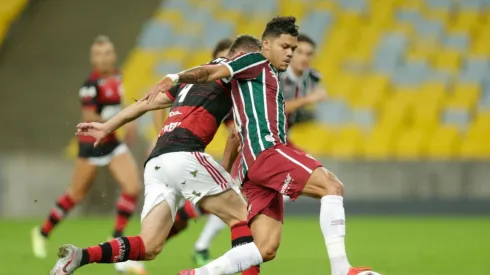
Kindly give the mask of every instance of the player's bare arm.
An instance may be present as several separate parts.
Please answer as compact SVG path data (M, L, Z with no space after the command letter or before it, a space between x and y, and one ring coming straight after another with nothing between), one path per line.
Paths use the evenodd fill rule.
M150 103L139 101L127 107L109 120L104 123L90 122L81 123L77 125L77 135L92 136L98 140L94 144L96 147L102 139L110 133L121 127L127 123L132 121L149 111L167 108L172 105L172 101L164 92L157 95L156 100Z
M231 73L227 66L222 64L215 65L210 65L200 66L189 69L177 74L169 74L163 78L160 82L147 93L140 101L147 101L147 103L152 102L156 97L158 93L164 92L170 89L175 83L192 84L201 84L206 83L220 79L225 78L229 78L231 75Z
M285 113L288 114L292 113L301 108L307 105L312 104L323 101L327 99L327 95L325 89L321 86L319 84L319 86L315 88L313 92L306 96L292 99L285 102Z
M239 138L234 130L230 130L228 138L225 147L222 164L226 171L230 172L237 157L239 152L240 141Z

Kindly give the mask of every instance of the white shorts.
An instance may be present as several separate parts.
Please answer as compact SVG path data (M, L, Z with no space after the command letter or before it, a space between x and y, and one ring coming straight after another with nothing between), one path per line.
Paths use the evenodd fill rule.
M114 158L115 157L124 153L128 153L129 149L126 144L122 143L121 143L110 153L106 155L98 157L90 157L86 159L93 165L98 166L107 166Z
M144 194L144 204L141 216L141 221L145 218L155 206L165 201L169 204L172 214L173 220L182 199L190 200L193 204L197 204L199 200L206 196L215 195L231 189L240 194L239 187L233 183L232 179L228 172L209 155L205 153L197 152L175 152L163 154L148 161L145 167L144 176L145 191Z

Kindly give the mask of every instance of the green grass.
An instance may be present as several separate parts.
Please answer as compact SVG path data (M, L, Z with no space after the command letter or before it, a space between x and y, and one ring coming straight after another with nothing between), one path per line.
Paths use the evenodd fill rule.
M352 264L372 267L386 275L416 275L489 274L486 265L490 255L488 251L490 244L490 218L452 218L350 217L347 224L347 251ZM0 274L47 274L55 261L57 247L62 244L71 243L83 247L105 241L112 227L112 218L90 219L68 219L55 230L51 239L49 257L45 260L37 260L31 255L30 238L30 229L40 220L18 221L0 221ZM277 257L273 262L262 264L262 274L272 275L287 274L329 274L329 263L322 235L317 220L313 218L287 218L285 224L282 243ZM204 222L200 220L181 235L170 241L156 260L147 264L149 275L175 274L180 270L193 266L190 258L194 242ZM77 271L76 275L117 275L111 265L89 265ZM215 241L211 251L213 256L218 256L229 248L229 232L224 232ZM127 231L128 234L136 234L140 228L135 218Z

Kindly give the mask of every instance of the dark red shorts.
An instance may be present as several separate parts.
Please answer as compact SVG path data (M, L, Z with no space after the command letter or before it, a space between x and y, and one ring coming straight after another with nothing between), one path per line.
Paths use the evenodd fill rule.
M231 173L230 173L233 179L238 179L238 172L239 164L241 160L241 152L240 152L237 157L232 167ZM288 147L295 150L303 152L303 150L298 147L293 143L292 143L290 139L287 139L287 147Z
M248 170L247 176L243 183L242 190L248 200L248 220L250 221L259 214L263 214L282 222L284 214L283 201L283 195L287 195L294 201L300 194L314 169L323 166L320 162L305 153L301 151L292 149L284 144L279 144L260 153L255 161Z

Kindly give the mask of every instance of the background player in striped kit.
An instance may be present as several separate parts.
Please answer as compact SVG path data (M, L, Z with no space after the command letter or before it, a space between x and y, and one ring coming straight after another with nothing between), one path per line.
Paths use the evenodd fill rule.
M46 241L55 226L61 222L75 205L82 200L88 192L95 177L98 167L107 166L113 176L119 184L122 190L116 206L117 211L114 230L112 234L113 238L121 237L130 217L135 209L138 197L142 189L142 185L136 163L126 145L117 138L114 133L106 137L98 148L93 147L95 139L91 137L79 137L79 152L75 164L73 179L65 194L60 197L41 228L33 228L31 235L34 255L39 258L45 258L47 253L46 248ZM105 36L98 36L92 45L90 55L93 70L88 79L79 90L79 95L82 107L82 120L89 122L102 122L109 119L120 111L123 93L122 82L122 77L116 66L116 54L114 46L110 39ZM134 272L138 274L143 274L144 270L141 264L132 261ZM127 135L135 135L134 131L126 131ZM116 270L121 266L117 265Z
M256 263L257 251L264 262L274 259L280 243L284 213L282 194L288 195L293 200L301 195L321 199L320 225L328 252L333 275L355 275L369 272L376 275L370 268L352 268L347 258L345 248L345 213L343 205L343 186L337 177L323 167L321 163L302 152L286 146L287 121L284 109L284 97L279 86L279 72L287 69L297 45L298 28L293 17L276 17L268 23L262 37L262 46L261 53L249 53L223 64L196 67L177 74L169 74L143 98L150 102L160 93L166 91L174 82L187 83L205 83L220 79L231 82L235 124L241 140L242 156L238 174L243 183L242 189L248 200L249 213L248 218L254 237L254 242L231 250L223 256L200 268L182 271L180 275L204 275L233 274Z

